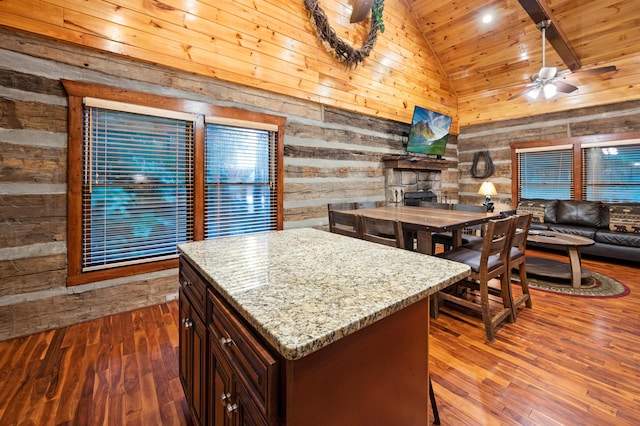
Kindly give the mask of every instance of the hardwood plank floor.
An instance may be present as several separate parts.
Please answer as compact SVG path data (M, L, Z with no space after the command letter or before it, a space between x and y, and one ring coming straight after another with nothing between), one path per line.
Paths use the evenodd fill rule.
M631 293L627 297L602 299L565 296L531 289L533 309L520 307L516 323L503 325L497 332L495 342L487 345L480 318L456 315L452 310L441 310L438 320L431 321L430 370L442 425L640 425L640 265L612 264L585 258L583 267L615 278L630 287ZM559 259L563 256L528 249L530 254Z
M615 277L631 288L631 295L615 299L599 299L564 296L532 290L534 309L520 308L517 322L500 327L492 344L485 344L484 329L479 318L455 317L444 308L438 320L432 322L430 347L431 355L430 367L442 425L637 425L640 420L640 265L628 266L585 259L583 264L586 268ZM191 423L178 375L178 304L173 302L20 338L0 342L0 425L182 425ZM544 256L562 258L554 254L535 252Z
M190 417L178 375L178 303L172 302L28 336L0 342L0 425L184 425L190 423Z

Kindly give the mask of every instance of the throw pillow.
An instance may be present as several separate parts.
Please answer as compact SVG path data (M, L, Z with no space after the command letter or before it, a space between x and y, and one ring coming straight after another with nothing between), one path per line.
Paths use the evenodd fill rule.
M558 200L557 215L557 223L563 224L583 226L594 227L599 227L602 222L600 211L603 203L596 201L566 200Z
M620 205L613 206L610 206L609 210L610 214L610 222L609 229L612 231L640 234L640 206Z
M516 210L516 214L532 214L532 223L544 223L545 211L545 203L538 201L531 201L523 200L518 203Z

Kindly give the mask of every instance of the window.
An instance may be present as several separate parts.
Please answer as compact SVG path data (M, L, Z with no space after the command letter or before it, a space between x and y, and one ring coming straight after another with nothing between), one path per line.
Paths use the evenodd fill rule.
M208 118L206 126L205 157L205 238L209 238L261 231L267 229L273 229L277 218L273 207L276 199L273 192L274 188L276 165L274 161L277 157L273 154L275 134L273 130L242 127L213 123L213 118Z
M544 199L564 199L587 200L610 202L640 202L640 132L603 135L596 135L564 139L511 144L514 166L512 177L514 183L512 195L515 203L523 199L539 198Z
M557 147L540 149L536 148L516 150L517 157L518 183L518 199L572 199L574 194L573 161L573 146L561 146Z
M177 244L193 240L193 125L194 117L174 118L169 111L147 110L147 114L121 111L132 107L115 103L91 99L84 100L83 198L82 206L83 240L82 272L177 257Z
M582 146L583 162L583 192L585 200L595 200L611 202L619 202L623 201L640 202L640 141L631 141L630 144L597 144Z
M69 95L68 232L68 285L72 285L177 267L178 243L282 228L282 163L284 118L270 115L153 95L129 92L84 83L62 81Z

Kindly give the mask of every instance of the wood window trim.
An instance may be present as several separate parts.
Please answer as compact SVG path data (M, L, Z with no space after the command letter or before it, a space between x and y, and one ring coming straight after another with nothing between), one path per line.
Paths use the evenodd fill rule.
M178 267L178 259L173 259L88 272L82 272L82 181L83 135L82 131L83 111L83 97L89 97L195 114L194 158L195 184L194 206L194 240L202 240L204 235L204 167L205 117L213 116L234 120L252 121L274 125L278 127L277 136L276 165L277 185L277 230L283 229L284 135L285 117L228 107L219 106L197 101L174 98L82 82L67 80L61 80L68 96L68 126L67 215L68 219L67 242L67 285L71 286L164 270Z
M518 201L518 174L519 174L516 149L547 147L553 147L561 145L573 145L574 163L573 162L574 171L574 198L577 200L583 200L582 187L582 159L581 150L583 144L603 143L617 141L621 141L640 138L640 132L629 132L627 133L619 133L592 135L549 140L544 140L510 143L511 152L512 190L512 208L516 209Z

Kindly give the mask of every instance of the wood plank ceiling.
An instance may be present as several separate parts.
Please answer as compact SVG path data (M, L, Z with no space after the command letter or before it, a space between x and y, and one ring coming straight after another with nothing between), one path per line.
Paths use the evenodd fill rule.
M528 109L531 114L576 108L585 105L596 105L638 99L640 94L640 1L636 0L525 0L461 1L439 0L406 0L412 15L433 50L458 97L461 125L494 120L490 115L497 112L506 113L506 109L494 110L493 104L511 104L511 108L520 110L521 117ZM577 57L582 71L615 64L619 71L571 80L580 89L570 94L560 94L552 100L541 99L533 102L524 97L509 101L509 97L521 91L532 75L536 74L542 65L541 33L520 3L538 3L549 13L554 24L566 38ZM546 66L558 66L558 72L569 69L548 41L546 45ZM494 19L490 24L483 24L480 18L486 13L491 13Z

